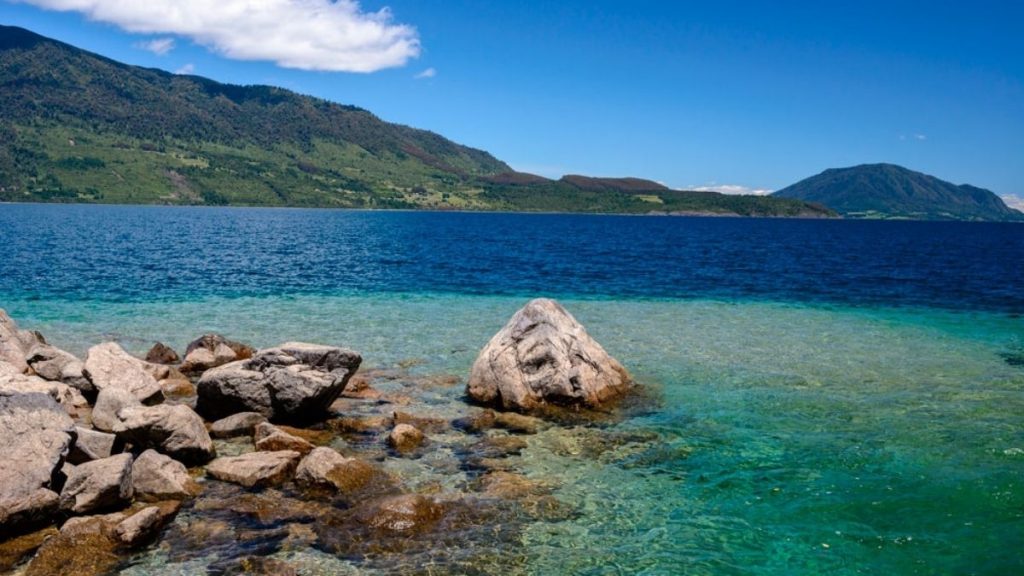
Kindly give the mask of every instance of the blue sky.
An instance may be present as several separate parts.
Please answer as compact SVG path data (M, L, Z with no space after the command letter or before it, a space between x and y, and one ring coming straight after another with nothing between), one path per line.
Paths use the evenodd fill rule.
M1006 195L1024 196L1024 4L1013 2L774 2L522 1L492 2L399 0L331 3L327 0L219 0L146 0L150 9L126 13L109 0L0 0L0 23L18 25L128 63L194 73L224 82L273 84L368 109L387 120L434 130L459 142L485 149L519 169L554 177L567 173L646 177L682 188L735 186L739 189L777 189L828 168L873 162L894 162L959 183L972 183ZM176 6L173 17L160 13L161 4ZM256 3L260 10L236 11ZM71 6L80 11L45 10Z

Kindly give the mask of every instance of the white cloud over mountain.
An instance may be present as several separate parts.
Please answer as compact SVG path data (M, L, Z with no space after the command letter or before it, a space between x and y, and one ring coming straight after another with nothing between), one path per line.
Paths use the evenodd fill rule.
M175 40L172 38L157 38L149 41L136 43L135 46L138 48L149 51L157 55L162 56L170 52L175 47Z
M763 196L771 194L775 190L759 188L752 188L740 185L731 185L727 184L723 185L712 184L701 186L691 186L686 188L686 190L707 192L716 192L724 194L737 195L754 195Z
M1002 195L1001 197L1005 204L1011 208L1024 212L1024 197L1012 194Z
M112 23L129 32L149 34L173 34L188 38L227 58L242 60L267 60L287 68L328 71L369 72L403 65L420 54L420 41L415 27L394 23L392 13L386 8L373 12L364 11L356 0L220 0L213 2L202 0L16 0L46 9L79 12L96 21Z

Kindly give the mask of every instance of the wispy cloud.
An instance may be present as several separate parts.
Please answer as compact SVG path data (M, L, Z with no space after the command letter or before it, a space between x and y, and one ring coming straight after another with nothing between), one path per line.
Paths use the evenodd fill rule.
M715 192L732 195L752 195L763 196L771 194L774 190L763 188L753 188L741 185L723 184L723 185L713 183L700 186L687 186L685 190L708 192Z
M435 68L431 67L418 73L413 77L416 79L424 79L433 78L437 76L437 72Z
M927 141L928 139L927 135L918 133L910 135L904 134L899 134L899 140L904 141L910 140L921 141Z
M1013 194L1008 194L1000 196L1005 204L1011 208L1024 212L1024 196L1017 195Z
M193 63L188 63L175 70L175 74L184 75L192 75L195 71L195 67Z
M387 7L375 12L364 11L357 0L220 0L213 2L202 0L14 0L51 10L80 12L93 20L115 24L128 32L147 34L173 34L191 39L217 53L231 59L271 61L282 67L307 70L369 72L403 65L420 54L420 40L415 27L395 23L391 12Z
M134 47L149 51L159 56L165 55L175 48L175 39L166 37L164 38L158 38L148 41L135 43Z

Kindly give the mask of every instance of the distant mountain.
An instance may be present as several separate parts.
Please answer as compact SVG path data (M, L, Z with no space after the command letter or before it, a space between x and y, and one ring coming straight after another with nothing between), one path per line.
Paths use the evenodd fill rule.
M640 179L601 179L573 176L560 181L514 172L508 165L484 151L460 145L432 132L385 122L364 109L342 105L269 86L239 86L123 64L16 27L0 26L0 201L32 201L499 210L538 210L635 213L674 212L774 216L833 216L827 209L792 200L754 201L737 197L692 196Z
M928 219L935 220L1024 220L1024 214L1008 207L999 196L990 191L968 185L956 185L928 175L890 164L872 164L839 169L830 169L776 192L773 196L821 203L848 217Z

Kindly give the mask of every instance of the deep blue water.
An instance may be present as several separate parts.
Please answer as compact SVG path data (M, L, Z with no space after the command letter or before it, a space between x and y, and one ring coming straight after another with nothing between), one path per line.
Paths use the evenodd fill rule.
M622 298L690 298L747 299L1024 312L1024 225L989 223L903 222L456 213L331 211L325 210L31 205L0 205L0 240L4 246L0 270L0 295L6 300L47 299L122 301L180 300L208 296L261 296L387 292Z

